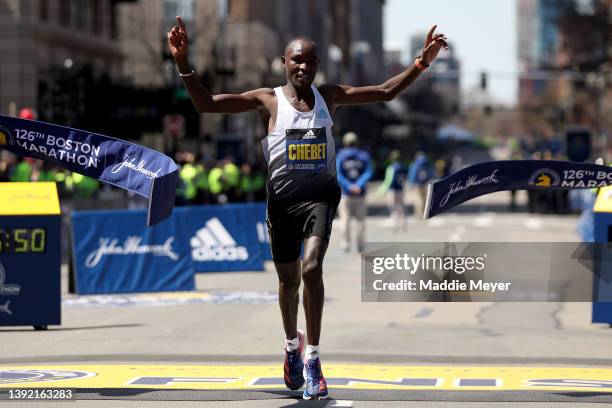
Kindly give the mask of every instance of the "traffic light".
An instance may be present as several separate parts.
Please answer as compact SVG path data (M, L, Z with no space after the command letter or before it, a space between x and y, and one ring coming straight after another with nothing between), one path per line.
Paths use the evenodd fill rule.
M480 79L480 88L484 91L486 91L487 87L487 73L485 72L481 72Z

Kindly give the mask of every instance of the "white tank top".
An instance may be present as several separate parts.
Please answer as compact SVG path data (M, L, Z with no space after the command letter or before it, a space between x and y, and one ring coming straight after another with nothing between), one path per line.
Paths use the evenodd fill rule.
M269 199L276 197L288 199L292 201L311 198L304 194L307 190L323 188L332 182L337 185L336 178L335 146L331 130L333 122L325 101L315 86L311 86L315 97L315 104L313 110L309 112L300 112L293 107L286 98L281 87L274 88L277 99L277 113L275 127L262 141L263 152L268 166L268 191ZM313 194L313 199L318 200L317 194Z

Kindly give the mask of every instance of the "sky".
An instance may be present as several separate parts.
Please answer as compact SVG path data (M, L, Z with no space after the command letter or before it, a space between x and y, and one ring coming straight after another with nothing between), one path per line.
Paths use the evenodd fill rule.
M461 87L463 93L478 86L480 82L480 72L484 71L488 72L488 90L494 101L508 105L516 104L518 63L517 59L516 0L436 0L432 1L412 0L386 0L384 8L384 46L401 49L406 63L408 59L410 37L416 33L426 33L433 24L438 24L437 32L446 34L455 51L455 55L461 61Z

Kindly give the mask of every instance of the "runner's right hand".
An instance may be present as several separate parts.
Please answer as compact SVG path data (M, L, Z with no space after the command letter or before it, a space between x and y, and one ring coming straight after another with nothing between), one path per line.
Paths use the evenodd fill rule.
M175 61L186 60L188 53L188 40L185 26L183 21L181 17L177 15L176 19L179 26L173 26L167 34L168 39L168 43L169 49Z

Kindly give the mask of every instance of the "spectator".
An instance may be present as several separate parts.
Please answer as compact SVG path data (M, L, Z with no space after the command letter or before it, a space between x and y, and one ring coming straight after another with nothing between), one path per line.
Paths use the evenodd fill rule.
M367 212L366 199L366 185L372 175L372 166L369 153L364 150L358 148L358 136L352 132L344 134L343 143L345 147L338 152L336 157L337 179L341 189L342 198L340 204L340 215L344 227L342 248L346 251L350 250L351 235L350 231L351 221L354 220L357 222L357 248L358 252L363 252L365 239L365 223Z
M414 161L410 166L408 176L408 182L410 187L416 191L414 218L419 219L423 217L427 194L427 187L429 182L435 178L435 170L430 162L423 152L417 152Z

